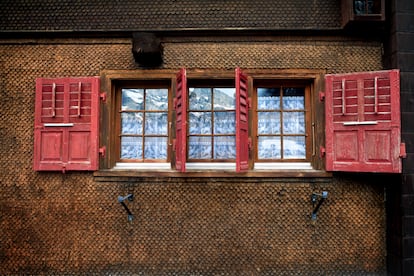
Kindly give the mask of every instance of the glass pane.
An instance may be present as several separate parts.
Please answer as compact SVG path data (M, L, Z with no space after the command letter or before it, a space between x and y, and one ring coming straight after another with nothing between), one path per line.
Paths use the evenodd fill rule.
M261 159L280 159L281 157L281 141L280 137L263 137L263 136L258 138L258 158Z
M286 134L305 134L305 116L304 112L284 112L283 115L283 133Z
M283 91L283 109L286 110L304 110L304 88L284 88Z
M148 110L168 110L168 89L147 89L146 92L145 104L145 109Z
M235 159L236 157L236 145L235 136L216 136L214 139L214 159Z
M191 159L211 159L212 157L212 152L211 137L189 137L189 149L188 158Z
M124 134L142 134L143 117L143 113L139 112L135 113L121 113L121 133Z
M283 143L284 151L283 151L285 160L286 159L302 159L306 158L306 150L305 137L303 136L292 136L286 137L286 135L283 139Z
M145 146L144 153L144 159L161 159L165 160L167 157L167 137L146 137L145 139L144 148Z
M121 110L143 110L144 108L143 104L144 94L144 90L142 89L122 89L122 105Z
M258 103L258 109L263 110L279 110L280 108L280 90L277 88L259 88L257 89Z
M364 14L379 14L381 11L381 1L369 0L354 0L354 10L355 14L359 15Z
M121 137L121 149L120 158L123 159L142 159L142 138L140 137Z
M234 134L235 132L235 112L214 112L214 134Z
M159 112L151 113L147 112L145 116L145 135L167 135L168 123L168 117L166 112Z
M280 113L278 112L258 112L258 133L261 134L280 134Z
M235 108L235 88L214 88L213 90L214 104L214 110L234 110Z
M192 110L211 110L211 101L212 103L211 94L211 89L209 88L189 88L189 109Z
M189 115L189 133L192 134L211 134L212 132L211 112L190 112Z

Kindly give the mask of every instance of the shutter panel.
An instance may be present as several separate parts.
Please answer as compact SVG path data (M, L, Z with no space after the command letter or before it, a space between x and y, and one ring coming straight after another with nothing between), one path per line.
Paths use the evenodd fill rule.
M177 75L176 82L176 96L175 100L176 122L176 136L174 146L176 152L176 156L175 165L177 170L182 172L186 172L186 155L187 133L187 86L186 69L183 67Z
M82 78L56 78L52 79L40 78L36 80L35 126L34 153L34 170L40 171L71 170L96 170L98 167L98 122L99 100L99 77L84 77Z
M326 84L326 171L371 172L380 172L397 173L401 172L400 147L400 121L399 70L381 71L345 74L327 75L325 79Z
M243 74L240 68L236 68L235 71L236 93L236 172L244 171L248 170L249 153L248 114L249 103L248 94L248 89L247 76Z

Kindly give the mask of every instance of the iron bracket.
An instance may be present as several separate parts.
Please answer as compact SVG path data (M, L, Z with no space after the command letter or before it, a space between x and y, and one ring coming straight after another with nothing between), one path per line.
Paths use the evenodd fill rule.
M311 215L311 218L313 221L317 219L317 213L319 210L321 206L328 196L328 192L327 191L323 191L322 194L320 194L312 193L311 197L311 201L313 205L314 208ZM317 202L318 202L316 206L315 208L316 201ZM319 203L318 201L319 198Z

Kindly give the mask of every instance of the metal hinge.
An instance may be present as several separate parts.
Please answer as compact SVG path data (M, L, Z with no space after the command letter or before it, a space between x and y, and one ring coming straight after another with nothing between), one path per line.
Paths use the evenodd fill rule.
M106 153L106 146L102 146L104 147L99 148L99 154L103 159L105 157Z
M401 143L400 146L400 153L399 157L402 158L406 158L407 155L406 150L406 145L405 143Z
M104 104L105 102L106 104L107 97L107 93L106 92L102 92L101 94L100 92L100 98Z
M319 101L322 102L325 100L325 92L321 91L319 93Z
M326 153L326 151L325 147L321 146L320 147L320 157L325 157Z

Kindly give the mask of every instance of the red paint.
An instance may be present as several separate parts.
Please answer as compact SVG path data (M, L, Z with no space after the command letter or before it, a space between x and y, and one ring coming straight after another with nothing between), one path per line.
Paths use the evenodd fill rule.
M249 140L248 127L249 123L248 116L249 103L248 92L248 88L247 75L243 74L240 68L236 68L235 71L236 93L236 172L244 171L248 170L249 150Z
M54 78L52 79L40 78L36 80L35 126L34 153L34 170L39 171L52 171L59 170L63 171L78 170L97 170L98 168L99 101L99 77L84 77L82 78Z
M399 74L398 70L383 71L368 72L345 74L327 75L325 79L326 85L325 101L326 119L326 171L376 172L401 173L400 149L401 139Z
M176 162L175 166L178 171L185 172L186 170L186 155L187 133L187 84L186 69L182 68L177 75L176 82L176 96L174 100L174 104L176 113L176 133L175 144L174 148L176 152Z

